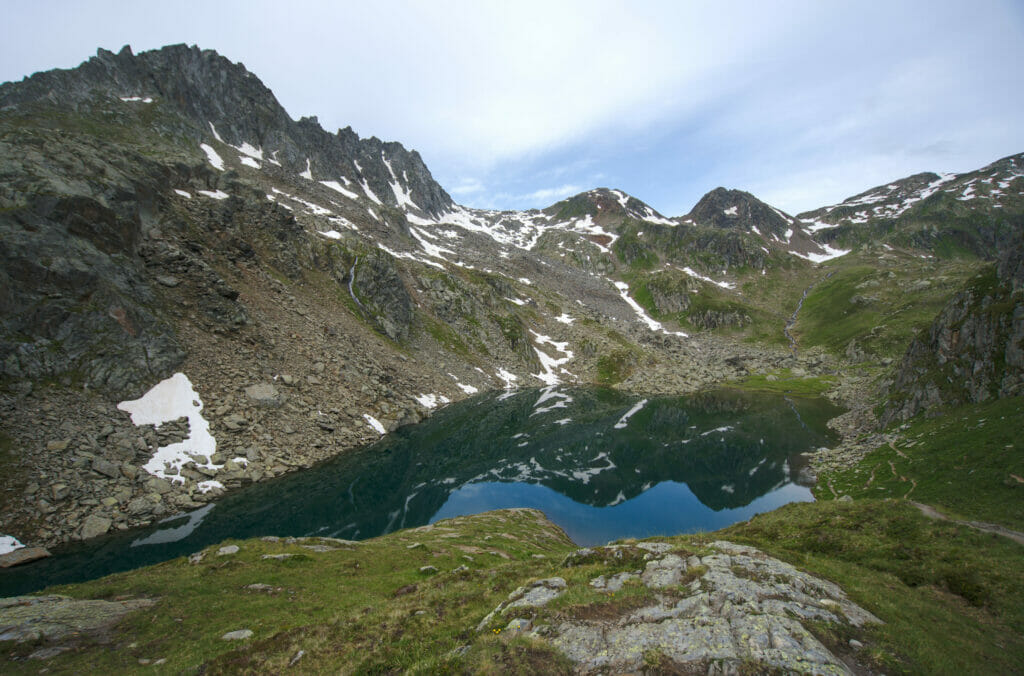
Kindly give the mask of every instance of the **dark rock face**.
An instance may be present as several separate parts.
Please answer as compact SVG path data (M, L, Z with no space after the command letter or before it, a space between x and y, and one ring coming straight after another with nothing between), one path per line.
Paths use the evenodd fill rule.
M784 239L786 231L792 227L792 222L766 204L747 192L719 187L706 194L691 211L687 217L697 224L724 229L747 229L755 228L766 237L774 235Z
M435 216L447 211L453 204L449 195L435 182L419 154L396 143L385 143L376 138L362 139L348 127L332 135L322 128L315 117L293 121L268 88L241 63L234 63L214 51L181 44L134 55L127 46L116 54L103 49L76 69L50 71L36 74L20 82L0 85L0 109L59 103L62 107L79 111L93 105L129 96L153 97L161 105L171 107L192 123L190 128L181 130L196 144L215 135L236 147L248 143L273 158L285 169L297 174L309 170L314 180L335 180L346 176L357 193L366 193L362 183L386 206L401 206L396 190L407 195L424 214Z
M906 352L890 392L890 397L881 419L883 426L894 420L905 420L922 411L945 405L956 405L1018 395L1024 392L1024 243L1019 243L1002 255L994 271L980 276L966 289L953 298L935 320L926 336L913 341Z
M402 341L408 337L413 318L413 302L402 280L394 266L393 259L382 252L374 251L369 255L356 261L350 272L350 288L356 301L362 309L368 313L383 333L393 340Z
M12 146L0 142L0 175L6 188L0 195L0 369L0 375L19 380L52 380L113 393L125 393L168 374L183 361L184 351L157 307L158 301L137 263L136 251L147 221L139 204L147 199L151 184L166 180L162 169L140 158L106 156L91 148L68 144L60 154L19 155ZM94 172L108 179L85 181L79 171ZM130 164L134 179L125 178Z

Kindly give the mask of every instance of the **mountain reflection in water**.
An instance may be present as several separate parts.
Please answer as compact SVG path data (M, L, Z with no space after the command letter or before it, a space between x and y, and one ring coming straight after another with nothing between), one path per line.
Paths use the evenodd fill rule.
M539 508L580 544L596 544L623 537L639 537L716 529L790 502L812 500L809 489L800 483L801 453L834 442L824 424L840 410L822 399L795 399L722 390L683 397L641 398L606 389L549 388L480 395L438 411L426 422L397 430L372 446L345 454L305 471L251 486L193 512L164 520L159 524L64 547L54 557L28 566L0 572L0 594L9 596L56 583L89 579L187 554L225 539L264 535L297 536L311 535L362 539L454 516L507 507Z

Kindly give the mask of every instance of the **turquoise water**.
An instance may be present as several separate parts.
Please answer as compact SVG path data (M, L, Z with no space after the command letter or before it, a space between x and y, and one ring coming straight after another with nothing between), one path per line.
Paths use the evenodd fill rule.
M508 507L539 508L581 545L597 544L624 537L642 537L718 529L790 502L813 500L809 488L800 481L801 453L833 442L824 423L840 411L825 400L720 391L684 397L638 397L609 390L547 388L483 395L446 407L421 424L400 429L377 443L292 475L250 486L191 513L173 517L159 524L64 547L54 557L25 567L0 571L0 595L22 593L56 583L84 580L185 555L228 538L315 535L359 540L455 516Z

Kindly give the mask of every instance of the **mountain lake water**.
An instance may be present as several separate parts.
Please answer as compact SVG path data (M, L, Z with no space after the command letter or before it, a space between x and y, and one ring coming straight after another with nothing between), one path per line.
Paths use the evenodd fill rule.
M813 501L808 482L800 477L806 461L802 454L836 441L824 423L842 411L826 400L721 390L680 397L641 397L606 389L550 388L483 394L440 410L424 422L399 429L369 447L349 452L304 471L248 486L199 509L151 525L57 548L49 559L0 572L0 597L24 593L53 584L86 580L182 556L224 540L269 535L363 539L444 519L501 508L526 507L540 509L579 545L595 545L618 539L715 530L793 501Z

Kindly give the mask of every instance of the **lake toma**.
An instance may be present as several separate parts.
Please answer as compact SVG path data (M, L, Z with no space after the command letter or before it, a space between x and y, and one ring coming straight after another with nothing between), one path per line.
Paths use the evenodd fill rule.
M602 544L616 539L714 530L791 502L814 500L801 472L807 464L801 454L836 441L824 423L842 411L826 400L720 390L679 397L641 397L607 389L553 387L481 395L439 410L425 422L396 430L376 443L290 475L252 485L187 514L167 518L157 524L58 548L52 558L0 572L0 596L10 596L60 583L81 581L178 557L226 539L271 535L363 539L452 517L508 507L531 507L542 511L580 545Z

